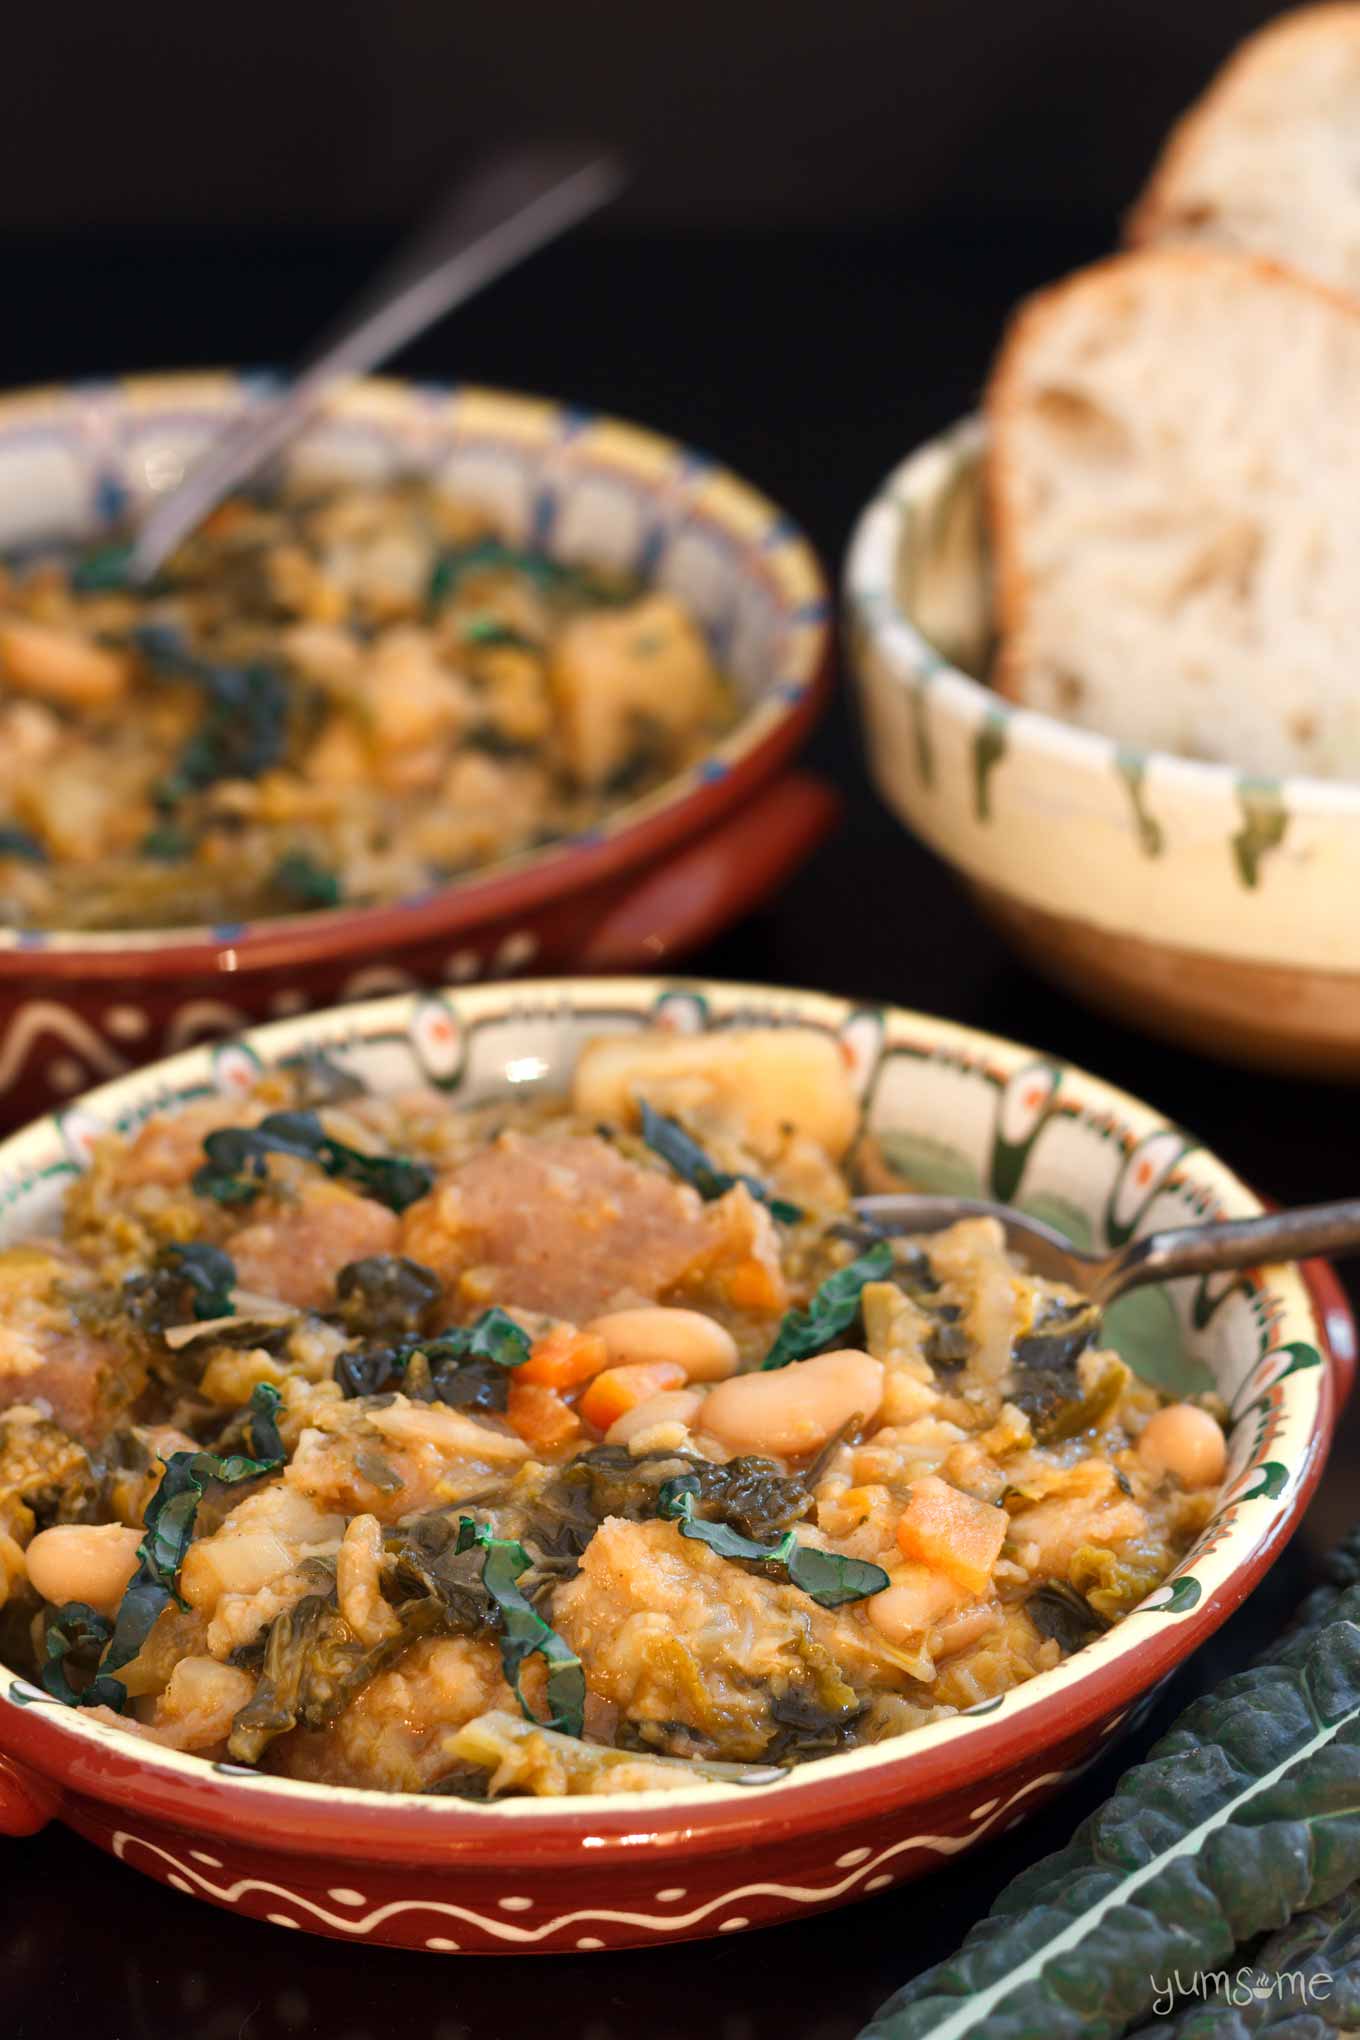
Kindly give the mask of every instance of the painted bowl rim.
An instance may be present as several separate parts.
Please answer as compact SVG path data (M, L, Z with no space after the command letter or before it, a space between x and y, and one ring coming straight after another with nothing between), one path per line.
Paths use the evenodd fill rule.
M0 977L106 975L133 954L139 976L264 969L413 944L524 913L620 873L698 831L753 790L802 741L825 703L831 680L830 593L826 573L802 526L733 469L684 443L607 412L587 411L564 401L488 385L375 376L361 378L326 399L317 415L319 425L353 414L388 437L399 427L394 402L432 429L438 406L492 404L548 446L553 428L564 442L590 430L623 436L601 459L616 466L623 448L655 464L656 473L630 472L638 491L660 494L677 475L690 475L699 491L732 487L765 521L768 537L746 540L751 556L743 570L760 572L786 620L805 632L787 671L698 762L639 799L614 809L584 836L518 854L406 901L271 917L252 923L89 931L0 929ZM150 418L187 400L220 400L224 415L274 380L270 376L229 368L131 374L101 386L135 417ZM35 410L90 399L88 385L32 385L0 392L0 444L9 428L31 426ZM791 561L811 593L796 605L769 570L775 552ZM723 517L690 504L686 517L721 526Z
M693 1791L511 1800L487 1805L222 1772L200 1758L168 1750L56 1706L21 1676L1 1667L10 1693L0 1692L0 1755L81 1796L128 1806L204 1832L268 1833L270 1847L307 1854L325 1844L338 1861L362 1851L380 1860L454 1860L493 1840L498 1860L518 1862L583 1845L618 1854L644 1844L700 1854L738 1849L773 1830L833 1825L847 1815L915 1806L1071 1741L1084 1728L1145 1696L1237 1607L1290 1538L1321 1473L1335 1427L1341 1389L1324 1316L1354 1331L1338 1288L1310 1287L1302 1270L1279 1266L1263 1286L1281 1306L1280 1340L1303 1333L1322 1355L1312 1427L1293 1446L1271 1447L1297 1475L1287 1505L1243 1541L1244 1551L1208 1597L1146 1629L1155 1609L1140 1609L1077 1655L1009 1692L985 1714L960 1714L869 1747L814 1760L770 1786L704 1786ZM521 980L446 993L472 1024L479 1014L637 1001L629 1010L646 1011L665 993L689 993L740 1010L753 1003L770 1018L840 1027L864 1008L861 1002L811 991L662 977ZM423 995L405 994L253 1027L239 1036L265 1061L319 1035L336 1043L405 1026ZM1019 1067L1033 1052L1006 1039L887 1003L873 1009L942 1056L953 1053L986 1066ZM213 1047L205 1044L102 1085L79 1104L107 1118L160 1097L181 1081L211 1079ZM1074 1065L1062 1065L1087 1110L1110 1116L1141 1139L1169 1124L1150 1107ZM63 1108L0 1142L0 1170L62 1153ZM1212 1152L1195 1144L1193 1166L1225 1213L1251 1215L1262 1204Z
M931 707L976 723L980 711L1003 719L1010 743L1062 770L1076 770L1107 780L1112 737L1011 701L940 654L916 623L900 596L899 567L908 494L927 499L947 477L945 461L976 457L987 445L987 427L983 415L973 412L918 446L891 470L855 520L842 579L847 608L899 685L910 686L924 670L931 674ZM1152 748L1119 745L1120 753L1135 764L1154 764L1166 783L1190 797L1228 798L1245 777L1239 767ZM1287 774L1274 779L1293 814L1360 822L1360 782ZM932 482L930 468L939 461L941 475Z

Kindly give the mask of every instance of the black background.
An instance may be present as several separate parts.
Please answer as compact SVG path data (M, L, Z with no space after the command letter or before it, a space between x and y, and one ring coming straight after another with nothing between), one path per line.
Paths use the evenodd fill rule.
M71 0L61 9L6 8L0 226L54 228L151 222L344 225L398 220L470 149L520 133L583 132L631 149L641 172L627 211L642 223L704 230L775 223L835 225L929 220L973 208L995 218L1034 209L1070 216L1124 207L1167 126L1234 42L1274 11L1267 0L787 0L519 0L512 6L451 0L239 0L213 11L178 0L135 0L121 8Z
M645 160L622 218L542 257L411 351L401 365L423 375L537 389L639 418L721 456L789 507L837 567L855 513L896 458L974 403L1003 317L1022 291L1107 247L1164 122L1261 9L1238 5L821 5L523 8L514 11L391 5L208 12L157 4L64 17L59 41L39 9L6 20L0 385L170 365L286 362L364 278L397 218L479 137L555 124L633 140ZM821 1918L734 1939L612 1957L441 1961L314 1941L207 1909L117 1867L60 1829L0 1848L0 2011L14 2040L46 2040L56 2023L119 2040L385 2039L394 2029L430 2040L683 2040L848 2040L890 1989L951 1948L1011 1875L1066 1835L1182 1703L1269 1638L1354 1514L1360 1421L1351 1417L1304 1531L1249 1604L1174 1682L1150 1725L1019 1833L945 1865L927 1881ZM847 796L844 827L775 903L691 961L696 972L807 985L918 1006L1043 1045L1124 1085L1197 1131L1263 1191L1288 1202L1356 1191L1355 1095L1223 1070L1094 1019L1028 974L980 924L950 876L877 806L860 767L851 705L843 692L811 755Z

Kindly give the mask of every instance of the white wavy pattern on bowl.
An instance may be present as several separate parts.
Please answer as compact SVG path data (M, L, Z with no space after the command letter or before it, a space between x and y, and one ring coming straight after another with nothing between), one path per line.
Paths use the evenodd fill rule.
M422 1915L431 1921L463 1923L482 1946L530 1949L552 1941L580 1952L598 1952L609 1944L598 1935L580 1933L582 1927L624 1928L651 1935L658 1942L693 1933L711 1921L716 1933L738 1932L761 1922L750 1917L772 1903L818 1909L856 1895L870 1896L890 1888L921 1854L943 1859L967 1851L994 1829L1005 1832L1024 1821L1026 1800L1046 1797L1100 1760L1105 1742L1136 1725L1154 1704L1155 1691L1102 1725L1096 1750L1075 1766L1033 1774L1012 1792L985 1800L970 1810L959 1832L912 1832L876 1849L864 1844L838 1853L827 1865L824 1881L817 1883L758 1880L729 1887L686 1908L689 1888L667 1883L651 1894L660 1911L591 1907L554 1911L530 1924L526 1916L540 1907L535 1899L518 1891L498 1895L493 1912L436 1898L429 1892L375 1903L353 1886L326 1886L324 1897L268 1879L244 1876L222 1883L213 1874L225 1869L223 1859L199 1848L178 1856L134 1832L118 1829L111 1834L110 1850L118 1860L144 1870L187 1896L201 1896L229 1909L243 1909L251 1899L288 1907L262 1911L267 1923L286 1929L310 1928L357 1941L379 1935L388 1923ZM418 1943L436 1955L462 1952L464 1945L447 1933L424 1934Z
M241 1877L222 1885L204 1872L222 1870L222 1860L202 1850L186 1851L187 1861L127 1830L115 1831L110 1846L117 1859L146 1869L176 1890L236 1909L247 1899L276 1900L290 1910L264 1912L269 1924L289 1929L307 1925L357 1939L368 1938L397 1917L424 1914L435 1920L465 1923L490 1942L525 1947L569 1935L574 1948L587 1953L606 1946L600 1938L572 1932L585 1926L626 1927L651 1933L659 1940L688 1933L716 1917L716 1932L736 1932L753 1924L750 1916L727 1909L754 1901L777 1900L804 1907L825 1907L858 1890L869 1896L898 1881L888 1865L919 1852L945 1858L971 1848L1026 1800L1069 1781L1077 1771L1046 1771L1033 1777L1006 1798L987 1801L971 1812L967 1829L957 1834L922 1833L905 1836L877 1850L862 1846L841 1853L828 1868L841 1874L819 1884L756 1881L729 1888L687 1909L678 1909L689 1894L684 1886L660 1886L653 1897L666 1910L654 1913L631 1909L585 1908L553 1913L529 1925L522 1917L536 1906L533 1898L513 1892L495 1898L496 1913L424 1895L370 1904L363 1893L347 1885L327 1889L325 1905L311 1894L264 1879ZM433 1953L460 1953L460 1942L442 1934L426 1936L423 1947ZM1107 1725L1102 1740L1128 1723L1125 1715Z
M217 1092L247 1089L260 1067L318 1048L380 1091L429 1082L459 1101L558 1087L587 1038L654 1025L685 1032L755 1024L812 1024L838 1040L863 1104L863 1126L921 1187L993 1194L1063 1226L1077 1242L1106 1248L1158 1226L1259 1210L1249 1192L1186 1133L1089 1075L946 1022L813 994L623 978L479 986L458 993L409 995L266 1026L242 1042L199 1048L94 1092L76 1108L50 1114L0 1147L0 1244L52 1219L62 1193L106 1130L132 1131L157 1111ZM1146 1316L1132 1332L1153 1349L1168 1343L1210 1366L1232 1414L1228 1469L1218 1511L1173 1575L1118 1627L1057 1667L959 1716L912 1731L910 1752L929 1750L1004 1710L1013 1720L1136 1643L1145 1623L1185 1615L1265 1542L1307 1469L1324 1378L1307 1291L1292 1268L1261 1276L1208 1278L1142 1294ZM185 1778L201 1772L202 1760L151 1744L51 1702L25 1679L7 1675L9 1701L52 1708L67 1734L135 1752L138 1763ZM458 1817L496 1822L579 1817L581 1800L514 1799L488 1806L457 1802ZM230 1765L216 1767L249 1792L371 1804L371 1793L257 1775ZM901 1762L908 1748L892 1741L813 1761L802 1776L848 1776ZM668 1809L767 1792L797 1793L797 1777L770 1787L704 1786L699 1793L668 1795ZM656 1812L654 1794L612 1794L610 1810ZM392 1794L437 1818L438 1801Z
M448 387L370 378L334 395L282 460L285 477L365 482L413 470L496 516L514 540L560 558L634 570L689 603L739 693L745 711L736 727L695 765L568 841L498 862L495 875L553 861L575 847L607 839L729 771L797 708L816 676L828 606L821 570L800 531L774 504L704 454L619 420L551 401L472 386ZM219 372L141 377L0 395L0 551L93 537L176 482L186 466L229 419L269 398L277 385L267 376ZM182 939L235 940L251 932L250 923L210 927L72 934L0 928L0 950L149 949ZM89 1054L89 1041L49 1014L44 1019L77 1053ZM19 1016L30 1035L40 1025L31 1008ZM106 1074L107 1055L89 1061L94 1074ZM325 910L304 917L309 928L327 919ZM12 1032L3 1054L17 1058Z
M858 521L845 570L849 646L868 726L870 766L883 797L926 842L969 875L1036 909L1102 929L1146 932L1159 942L1209 956L1328 971L1360 967L1353 881L1360 858L1360 786L1301 777L1266 779L1160 752L1143 752L1037 712L1014 707L974 677L987 666L991 631L989 562L979 480L986 443L982 421L969 418L912 454L891 474Z

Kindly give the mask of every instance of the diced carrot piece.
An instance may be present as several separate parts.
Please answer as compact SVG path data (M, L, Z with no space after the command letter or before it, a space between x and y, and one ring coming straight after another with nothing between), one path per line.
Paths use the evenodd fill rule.
M904 1557L941 1573L973 1593L981 1593L989 1584L992 1570L1009 1529L1007 1511L971 1498L934 1474L913 1481L908 1504L897 1528L897 1542Z
M753 1256L740 1262L727 1273L724 1285L728 1301L737 1309L772 1312L782 1310L787 1299L780 1272Z
M608 1431L617 1419L654 1394L685 1385L685 1370L675 1361L622 1364L597 1374L580 1399L579 1411L590 1424L602 1432Z
M516 1370L516 1380L561 1390L576 1386L596 1375L605 1367L608 1357L606 1343L600 1335L581 1331L566 1322L554 1325L533 1343L530 1358Z
M538 1452L555 1451L578 1436L583 1427L576 1413L554 1388L522 1379L523 1368L515 1371L508 1388L507 1417L511 1426L525 1443Z
M249 520L251 513L248 505L238 499L230 499L217 507L203 522L200 528L201 532L214 538L226 538L243 527Z

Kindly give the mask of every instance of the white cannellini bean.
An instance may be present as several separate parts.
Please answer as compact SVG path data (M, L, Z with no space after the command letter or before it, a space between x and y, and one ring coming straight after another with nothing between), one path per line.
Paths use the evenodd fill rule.
M604 1339L611 1365L668 1360L682 1366L689 1381L718 1381L736 1373L739 1352L731 1333L714 1319L698 1311L682 1308L652 1306L618 1310L594 1318L583 1329Z
M1192 1404L1178 1403L1161 1409L1152 1416L1138 1440L1137 1450L1142 1463L1155 1478L1170 1471L1188 1487L1208 1486L1221 1480L1226 1462L1226 1442L1221 1427L1208 1412Z
M701 1426L732 1452L797 1457L819 1450L855 1415L868 1422L877 1414L883 1398L883 1364L862 1351L842 1348L777 1370L737 1375L715 1386L705 1399Z
M628 1443L636 1436L661 1424L678 1424L688 1427L703 1404L704 1398L699 1392L689 1389L678 1389L658 1393L646 1399L620 1416L605 1434L605 1443L612 1445Z
M138 1565L137 1549L145 1532L115 1524L111 1525L59 1525L40 1532L32 1540L25 1553L28 1576L35 1589L47 1602L58 1605L70 1600L83 1601L101 1614L112 1614Z
M864 1605L871 1624L891 1643L902 1646L917 1640L965 1597L957 1586L943 1575L921 1567L913 1567L900 1573L892 1585L867 1600Z

